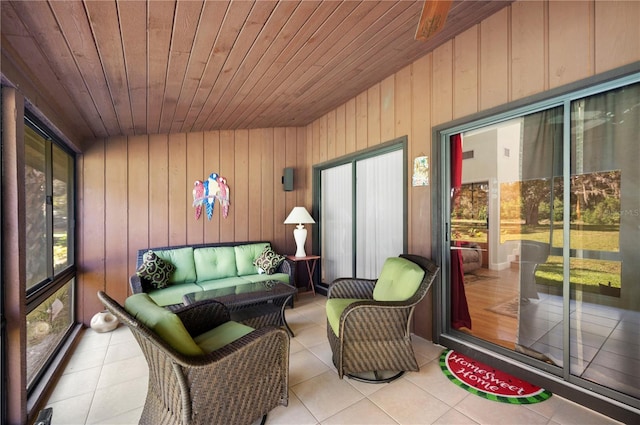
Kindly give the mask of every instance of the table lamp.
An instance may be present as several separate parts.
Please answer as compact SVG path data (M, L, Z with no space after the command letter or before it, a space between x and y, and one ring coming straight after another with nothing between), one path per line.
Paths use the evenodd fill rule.
M296 228L293 232L295 241L297 246L295 257L306 257L306 255L304 247L307 235L307 230L303 225L307 223L316 223L308 212L305 207L298 207L294 207L294 208L285 220L283 224L297 224Z

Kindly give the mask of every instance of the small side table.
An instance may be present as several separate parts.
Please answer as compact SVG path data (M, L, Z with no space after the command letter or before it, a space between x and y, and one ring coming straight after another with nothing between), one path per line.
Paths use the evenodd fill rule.
M298 265L297 267L298 262L305 262L307 271L308 272L309 282L313 294L315 297L315 288L313 275L314 275L315 270L317 262L321 257L316 255L308 255L304 257L297 257L293 255L288 255L285 257L289 260L294 262L296 266L296 274Z

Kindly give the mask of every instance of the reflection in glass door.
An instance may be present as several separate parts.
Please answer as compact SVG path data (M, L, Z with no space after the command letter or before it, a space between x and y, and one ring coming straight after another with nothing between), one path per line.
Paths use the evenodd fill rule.
M530 362L580 385L591 387L590 382L626 402L637 403L640 397L640 251L637 247L640 236L640 84L636 83L580 98L567 98L540 110L453 135L448 139L451 196L450 201L450 315L451 327L474 337L525 355Z

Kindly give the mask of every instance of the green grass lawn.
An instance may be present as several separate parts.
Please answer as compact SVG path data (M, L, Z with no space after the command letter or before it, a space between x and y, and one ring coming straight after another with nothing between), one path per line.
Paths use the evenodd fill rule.
M599 292L599 284L609 284L613 287L620 288L621 262L588 259L570 258L570 282L572 286L581 287L584 291ZM578 249L615 252L619 251L619 226L587 225L579 225L575 224L570 226L570 249ZM526 226L514 225L501 227L506 231L501 234L501 241L525 239L547 242L549 241L549 224L534 226ZM554 286L562 286L563 274L562 256L550 256L546 264L539 266L536 275L538 283ZM564 245L564 236L561 224L557 223L553 232L553 246L560 248Z
M611 261L570 258L570 281L571 285L589 292L600 292L599 284L606 284L610 282L612 287L620 289L621 262ZM615 226L574 224L570 229L570 243L571 249L578 249L615 252L619 251L619 227ZM549 242L550 223L545 223L535 226L525 226L518 222L503 222L501 224L501 232L500 239L501 243L512 240L532 240L542 242ZM452 225L454 239L467 241L482 242L487 242L487 229L481 227L482 223L470 220L456 220ZM561 287L563 279L562 256L550 256L547 263L539 266L536 275L537 283L542 284ZM564 241L562 223L555 223L553 233L553 246L559 248L563 247Z
M612 287L620 288L621 262L595 260L570 258L570 282L572 286L580 287L584 290L590 292L600 292L599 283L606 284L610 282ZM536 283L552 286L561 286L563 278L563 270L562 257L558 256L550 256L545 264L539 265L536 274Z

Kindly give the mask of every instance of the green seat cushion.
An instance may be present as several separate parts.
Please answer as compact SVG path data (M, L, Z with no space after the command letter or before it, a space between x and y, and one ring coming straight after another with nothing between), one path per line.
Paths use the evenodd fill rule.
M236 256L236 265L238 276L243 276L247 275L258 274L258 268L254 263L258 257L263 251L265 247L271 245L268 243L251 243L253 244L236 245L234 248Z
M289 283L289 275L286 273L275 273L270 275L266 274L245 275L243 278L244 279L251 282L259 282L271 280L277 280L285 283Z
M126 311L154 332L169 345L177 351L185 355L194 356L204 354L203 350L199 347L187 331L180 319L177 315L166 309L157 305L147 293L139 293L126 298L124 307Z
M190 293L203 291L201 287L194 283L186 283L171 285L162 289L152 290L148 292L148 293L153 301L160 306L165 306L183 303L183 295Z
M170 284L179 283L191 283L196 282L196 272L193 254L193 248L189 247L181 248L162 250L154 250L157 256L169 262L175 266L176 270L171 275L169 281Z
M379 277L374 288L373 295L373 299L377 301L405 301L415 294L424 276L424 270L418 265L404 258L398 257L390 257L385 262Z
M228 321L221 325L198 336L194 339L200 349L206 353L210 353L218 349L227 345L232 342L253 331L254 329L246 325L231 321Z
M198 248L194 250L194 260L198 282L220 279L237 276L235 252L234 247L208 247L206 248Z
M250 283L249 281L244 278L238 277L233 277L229 278L210 280L198 282L198 286L202 288L202 290L207 290L225 288Z
M326 301L326 312L328 321L331 328L336 336L339 336L339 330L340 318L344 310L352 303L365 300L361 299L340 298L331 298Z

